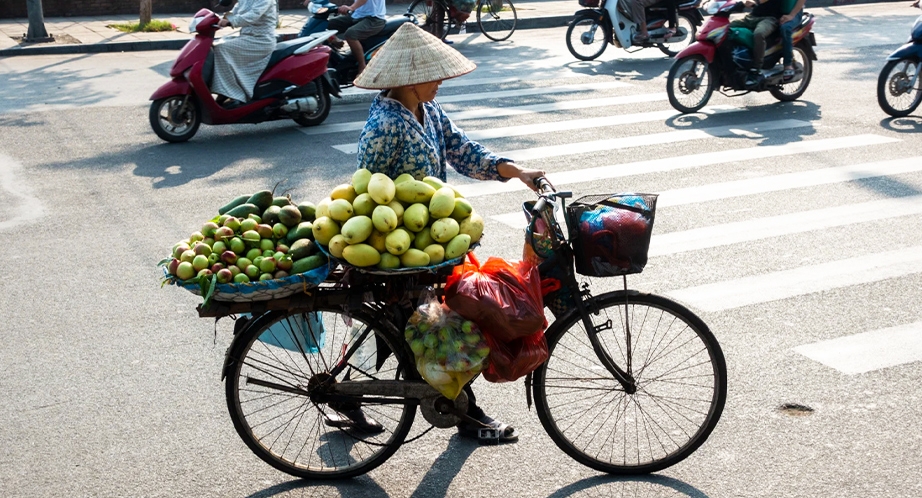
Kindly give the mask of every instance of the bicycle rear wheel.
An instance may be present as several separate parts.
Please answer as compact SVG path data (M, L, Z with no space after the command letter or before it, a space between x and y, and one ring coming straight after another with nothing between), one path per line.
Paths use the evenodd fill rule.
M477 24L480 30L487 38L493 41L503 41L509 38L515 30L517 22L517 12L511 0L479 0L475 7Z
M350 403L313 403L306 393L331 378L330 371L360 339L361 344L348 360L349 365L335 378L335 382L404 378L407 367L402 353L391 325L375 321L364 311L354 311L346 315L341 308L320 307L313 313L272 312L259 317L235 338L229 350L226 390L228 409L238 434L255 454L278 470L303 478L326 479L348 478L368 472L382 463L396 451L408 434L415 416L416 403L379 404L362 404L364 413L382 425L384 430L375 434L330 426L329 415L360 407ZM377 347L385 344L393 352L380 368L376 369ZM371 332L361 341L361 334L370 328Z
M407 12L419 27L439 38L444 40L453 26L453 22L449 15L448 10L440 0L415 0L410 6Z
M594 351L579 313L574 311L557 321L548 332L549 360L535 371L533 387L538 415L548 434L563 451L579 462L599 471L616 474L641 474L661 470L683 460L704 443L718 422L725 402L727 377L724 357L717 341L706 325L686 308L666 298L647 294L615 292L594 297L586 303L590 310L597 310L591 317L595 327L604 326L598 334L599 342L616 364L633 376L638 390L629 395L601 362Z

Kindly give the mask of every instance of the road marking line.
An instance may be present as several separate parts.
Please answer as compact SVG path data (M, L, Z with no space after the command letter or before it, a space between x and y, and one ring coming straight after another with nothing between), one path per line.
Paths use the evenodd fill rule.
M689 141L708 138L748 135L751 133L807 127L813 127L813 123L805 121L792 119L783 120L685 130L599 140L593 141L497 152L500 156L513 158L519 162L528 160L543 159L555 157L636 147Z
M628 83L617 81L541 87L535 87L495 91L487 90L480 92L441 96L437 97L437 101L442 104L524 96L528 96L567 93L625 88L632 86ZM344 112L365 110L369 108L370 103L340 105L337 112ZM333 110L338 108L334 105Z
M914 323L881 329L795 347L795 351L813 360L846 374L853 375L913 362L922 361L922 322Z
M0 221L0 230L12 228L27 222L44 216L44 208L42 202L32 195L32 189L18 178L18 174L23 171L22 165L9 156L0 153L0 189L6 192L13 197L21 200L20 204L11 210L16 214L10 219Z
M682 205L806 187L859 180L869 178L922 171L922 156L903 159L838 167L735 181L692 187L661 192L657 201L658 208ZM515 228L525 228L524 217L521 212L512 212L489 217Z
M576 78L584 75L571 72L563 72L554 74L538 73L533 73L517 76L486 76L477 78L470 75L465 78L455 78L442 82L439 88L456 88L474 86L503 84L510 83L517 83L527 81L558 81L563 79ZM356 87L350 87L342 91L343 96L360 95L372 95L377 94L381 90L375 90L363 89Z
M667 93L657 93L655 94L644 94L565 101L518 106L477 109L450 113L449 115L454 122L461 122L465 120L487 118L524 115L528 114L592 108L597 108L667 100ZM297 129L308 136L361 130L367 122L363 120L333 124L326 124L321 126L304 128Z
M913 215L922 213L922 194L900 198L849 204L841 206L787 214L657 235L653 236L648 254L652 257L703 249L780 236L903 216Z
M473 131L465 134L472 140L477 141L482 140L557 132L568 130L577 130L658 121L663 121L682 114L676 111L668 110L651 112L557 121L515 126L493 128L480 131ZM714 115L741 111L742 109L729 106L715 106L699 111L705 114ZM358 146L353 143L331 146L334 148L348 154L356 154Z
M922 272L922 245L907 248L862 256L831 262L691 287L667 292L669 296L703 310L713 312L784 299L839 288L884 280Z
M713 165L729 162L742 162L760 159L888 143L898 142L900 139L870 134L790 143L777 145L753 147L666 158L552 173L547 174L549 181L558 188L565 185L590 182L615 178ZM529 189L526 185L517 181L501 182L492 181L454 185L467 198ZM460 175L456 175L459 182L470 180Z

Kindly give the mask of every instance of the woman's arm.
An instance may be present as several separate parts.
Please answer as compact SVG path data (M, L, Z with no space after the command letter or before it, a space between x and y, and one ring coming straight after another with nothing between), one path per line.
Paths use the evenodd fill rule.
M535 180L545 176L545 172L541 170L530 169L522 168L512 162L502 162L497 165L497 170L500 175L505 178L517 178L527 185L530 189L537 191L537 187L535 184Z

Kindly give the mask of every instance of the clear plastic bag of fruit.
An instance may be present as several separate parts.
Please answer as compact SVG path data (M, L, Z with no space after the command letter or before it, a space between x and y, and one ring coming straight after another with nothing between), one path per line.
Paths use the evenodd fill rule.
M455 399L467 383L484 369L490 350L481 332L475 324L452 311L445 305L440 302L431 289L420 300L420 304L410 318L405 330L405 336L414 354L417 370L426 381L448 399Z

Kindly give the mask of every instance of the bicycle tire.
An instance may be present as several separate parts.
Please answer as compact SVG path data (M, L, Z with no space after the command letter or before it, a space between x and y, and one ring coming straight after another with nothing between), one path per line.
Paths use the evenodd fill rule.
M559 448L580 463L599 471L614 474L644 474L664 469L686 458L704 443L717 424L726 401L727 377L724 356L716 339L705 324L688 309L664 297L630 291L603 294L585 302L593 312L592 323L598 328L600 320L611 320L612 328L598 333L599 341L616 363L633 374L637 384L637 392L628 394L599 361L591 345L578 311L572 311L554 323L547 333L549 359L533 373L533 391L538 416L546 431ZM644 358L644 363L634 362L626 369L627 334L615 334L620 323L623 331L625 314L629 319L632 340L630 357L635 361ZM685 351L699 352L672 365L672 360ZM664 395L665 389L675 389L676 396ZM697 392L704 393L697 401L693 400ZM679 413L690 406L690 414Z
M439 38L444 41L454 25L449 13L448 6L444 4L441 0L415 0L408 9L407 14L412 18L419 27Z
M348 316L339 307L317 306L313 321L307 317L314 314L270 312L255 319L235 338L230 347L226 383L227 404L235 429L246 444L257 456L278 470L300 478L323 479L342 479L364 474L380 465L396 452L407 436L414 421L417 403L362 405L364 412L383 425L384 432L373 434L329 426L325 414L333 409L327 404L315 404L306 396L269 388L252 382L262 380L297 389L310 390L311 381L322 380L348 349L341 349L356 337L353 333L367 326L373 330L362 344L376 344L377 338L393 351L381 368L372 373L375 359L362 358L358 350L348 362L360 365L345 369L336 380L380 378L388 379L403 378L408 370L407 354L391 324L371 326L375 321L366 310L351 311ZM300 334L296 352L284 348L281 343L293 344L295 331L311 331L314 335ZM321 340L306 339L317 336L316 329L322 329Z
M508 39L512 35L516 28L517 22L517 12L514 5L511 0L479 0L475 6L476 12L476 18L478 29L489 39L493 41L503 41ZM484 26L484 20L488 23Z

